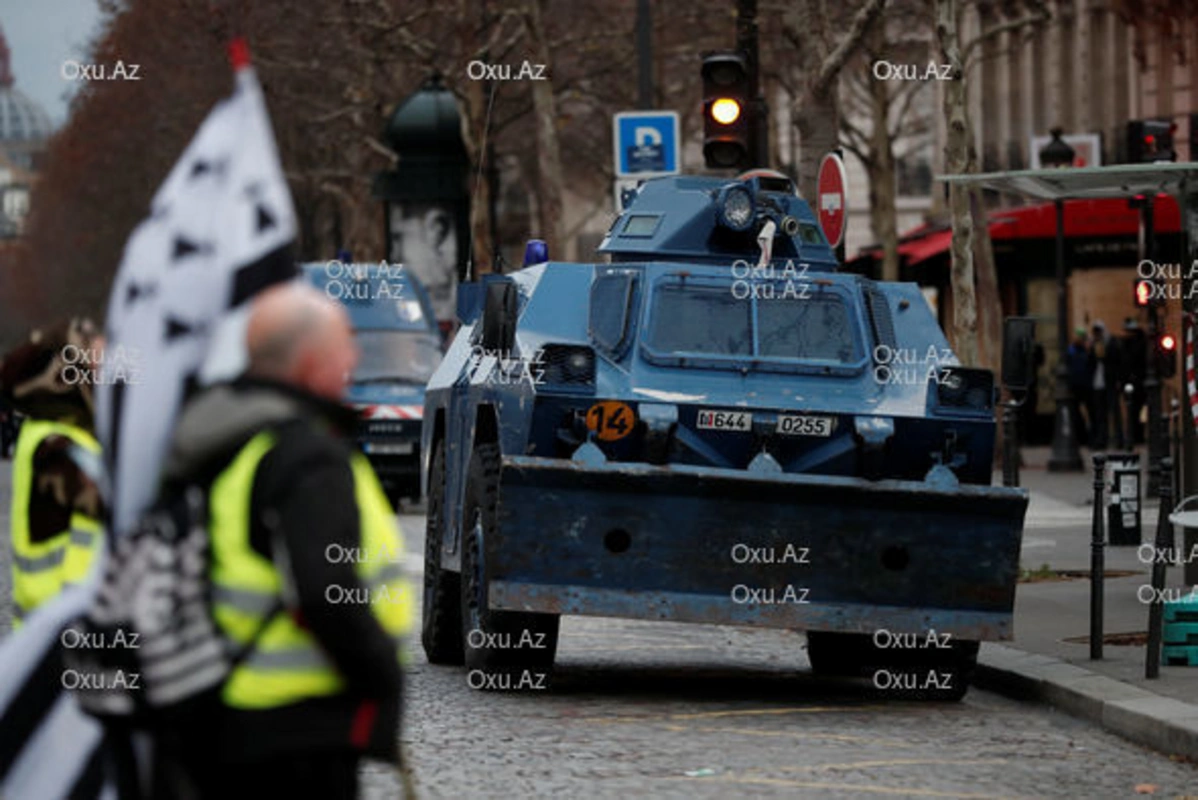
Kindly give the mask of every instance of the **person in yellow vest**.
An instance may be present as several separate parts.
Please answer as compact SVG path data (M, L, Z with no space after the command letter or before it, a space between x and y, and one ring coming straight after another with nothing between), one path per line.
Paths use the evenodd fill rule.
M203 391L183 409L163 471L164 487L192 482L208 486L214 615L233 652L249 647L222 689L220 707L201 721L190 720L173 746L202 797L219 799L277 797L356 798L357 768L362 756L398 763L402 642L413 625L413 594L401 571L403 545L396 518L368 462L345 438L352 433L356 415L340 403L358 354L344 308L306 285L292 283L264 291L252 304L247 331L248 368L241 379Z
M10 518L14 629L34 610L56 596L65 586L85 580L102 542L100 495L94 482L80 466L81 458L97 458L100 448L92 432L94 421L93 388L98 376L102 341L91 321L79 318L51 327L32 331L27 341L8 352L0 363L0 396L9 407L25 415L13 454Z

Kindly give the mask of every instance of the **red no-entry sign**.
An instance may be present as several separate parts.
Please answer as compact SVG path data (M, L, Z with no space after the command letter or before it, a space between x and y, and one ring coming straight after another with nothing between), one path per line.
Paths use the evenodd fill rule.
M818 174L816 200L818 221L830 245L835 249L843 241L847 218L847 180L843 160L835 153L829 153L822 160Z

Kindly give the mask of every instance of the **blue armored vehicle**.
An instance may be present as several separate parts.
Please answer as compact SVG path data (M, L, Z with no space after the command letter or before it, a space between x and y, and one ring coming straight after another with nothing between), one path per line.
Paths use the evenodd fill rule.
M424 387L442 358L442 338L433 313L430 299L418 280L400 265L386 263L349 263L333 260L302 265L308 282L347 307L360 355L345 400L360 413L356 442L370 461L393 503L407 497L419 499L421 491L420 458L421 417L424 405Z
M872 675L877 688L947 700L963 696L982 640L1010 638L1026 492L991 486L996 389L992 372L959 365L918 286L842 274L814 216L785 176L758 172L734 180L687 176L656 179L643 184L598 248L608 263L536 263L462 287L462 327L428 386L422 420L428 503L422 638L430 662L467 665L471 687L497 689L540 688L550 673L562 613L805 630L811 664L818 673Z

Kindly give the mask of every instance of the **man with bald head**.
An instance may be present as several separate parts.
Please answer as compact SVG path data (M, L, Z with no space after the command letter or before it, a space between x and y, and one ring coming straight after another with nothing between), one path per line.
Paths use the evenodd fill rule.
M196 484L208 487L213 615L235 657L243 655L221 691L221 705L163 738L163 744L204 798L299 797L356 798L358 761L364 755L398 763L400 640L412 625L412 595L398 568L404 551L393 512L366 459L346 444L356 418L340 402L358 355L344 308L307 285L293 283L267 290L253 302L246 334L248 366L242 379L206 390L187 405L176 430L163 476L167 489Z

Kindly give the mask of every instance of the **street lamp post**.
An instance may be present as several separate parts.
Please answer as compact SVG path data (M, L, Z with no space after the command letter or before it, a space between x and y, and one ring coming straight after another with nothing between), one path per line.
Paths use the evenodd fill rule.
M1076 401L1071 392L1066 357L1068 346L1068 330L1067 273L1064 250L1064 201L1058 198L1054 202L1056 214L1057 343L1058 357L1055 372L1054 400L1055 404L1052 450L1047 466L1051 472L1082 471L1082 465L1073 423L1074 417L1073 406ZM1053 139L1039 152L1041 166L1048 168L1066 168L1072 166L1075 150L1061 139L1062 129L1055 128L1051 131Z

